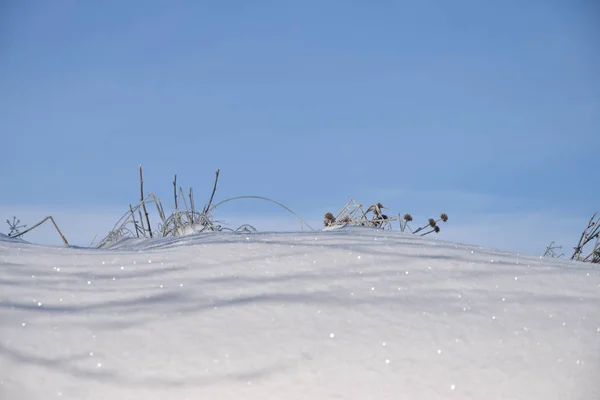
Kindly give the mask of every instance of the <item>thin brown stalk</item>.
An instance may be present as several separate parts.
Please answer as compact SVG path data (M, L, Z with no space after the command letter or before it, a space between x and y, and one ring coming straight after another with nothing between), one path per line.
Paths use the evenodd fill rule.
M140 177L140 195L141 193L140 199L142 203L143 210L145 215L148 228L148 231L151 239L153 236L151 226L149 218L149 215L147 211L144 199L143 188L143 179L142 170L142 166L141 163L139 167Z

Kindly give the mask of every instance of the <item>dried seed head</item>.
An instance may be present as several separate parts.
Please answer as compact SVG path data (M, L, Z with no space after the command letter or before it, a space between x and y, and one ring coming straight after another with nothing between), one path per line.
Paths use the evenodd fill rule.
M431 217L428 221L430 226L433 227L437 226L436 225L436 221L432 218Z
M324 224L326 227L331 225L335 223L335 218L331 212L327 212L324 217Z
M405 214L404 217L404 219L408 222L413 221L413 217L409 214Z
M436 225L434 228L434 231L437 233L441 232L440 231L440 227Z
M442 213L440 217L440 218L443 222L447 222L448 218L447 214L446 213Z

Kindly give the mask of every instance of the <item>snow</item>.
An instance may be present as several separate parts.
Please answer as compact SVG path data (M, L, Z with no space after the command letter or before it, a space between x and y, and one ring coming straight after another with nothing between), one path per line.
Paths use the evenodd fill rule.
M600 270L592 265L522 255L391 232L346 227L332 232L236 234L214 233L159 240L127 240L108 250L46 247L0 237L0 398L13 400L46 399L540 399L600 399Z

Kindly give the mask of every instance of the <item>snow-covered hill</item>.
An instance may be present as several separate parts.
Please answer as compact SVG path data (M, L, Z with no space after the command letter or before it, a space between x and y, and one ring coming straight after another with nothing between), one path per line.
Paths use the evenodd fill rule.
M591 265L514 254L369 229L348 229L314 233L202 234L173 240L127 241L110 250L46 247L0 239L0 399L6 400L41 399L262 399L600 399L600 270Z

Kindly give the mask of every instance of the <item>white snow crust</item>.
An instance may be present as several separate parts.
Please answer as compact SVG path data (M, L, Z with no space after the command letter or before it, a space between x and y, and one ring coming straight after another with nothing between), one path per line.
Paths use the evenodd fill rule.
M0 243L0 399L144 399L522 399L600 399L600 270L593 265L522 255L391 232L357 228L327 232L238 234L214 233L159 240L126 240L107 250L39 246L3 238Z

